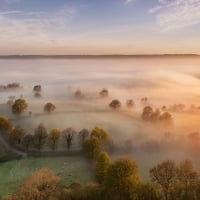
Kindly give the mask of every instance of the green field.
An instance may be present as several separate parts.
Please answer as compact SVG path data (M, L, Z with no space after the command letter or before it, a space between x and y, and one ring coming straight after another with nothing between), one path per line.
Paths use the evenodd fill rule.
M32 158L14 161L3 163L0 164L0 196L4 196L14 191L20 184L24 178L25 178L33 172L38 170L44 167L47 167L54 171L57 175L61 176L65 185L69 185L71 183L75 181L77 181L84 185L85 184L94 181L94 177L92 172L90 172L89 167L87 163L84 159L84 158L75 156L77 157L70 157L48 158Z

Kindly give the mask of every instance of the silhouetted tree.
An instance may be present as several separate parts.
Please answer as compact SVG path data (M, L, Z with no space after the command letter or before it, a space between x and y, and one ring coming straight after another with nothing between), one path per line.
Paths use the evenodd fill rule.
M81 90L77 90L74 94L76 98L80 99L85 97L84 96Z
M42 92L42 86L40 85L35 85L33 88L34 93L35 92L40 92L38 93Z
M103 88L100 92L99 94L101 96L99 97L106 98L109 96L109 93L107 89L105 88Z
M141 103L142 105L146 105L148 102L148 98L147 97L143 97L142 99L141 97Z
M27 134L23 137L22 142L23 147L26 149L27 152L31 146L32 147L34 143L34 139L33 135L29 134Z
M119 109L121 106L121 102L119 100L115 99L116 100L111 100L113 101L109 104L110 108L115 109Z
M44 107L44 111L50 113L52 112L56 109L55 105L49 102L47 103L46 103Z
M34 135L34 144L36 148L40 151L43 147L46 142L48 135L47 131L45 127L41 122L35 130Z
M74 136L76 133L76 131L72 128L68 128L62 131L62 135L64 140L64 142L68 150L70 150Z
M81 145L83 145L84 141L88 138L90 133L89 130L85 129L82 129L78 134L78 135Z
M146 120L147 121L151 120L152 114L153 114L153 110L151 106L145 106L143 109L142 115L142 119Z
M9 134L9 142L12 144L19 144L17 145L21 144L22 140L26 133L24 129L22 127L18 126L17 126L13 128Z
M134 106L135 105L133 100L132 99L128 99L126 102L126 106L129 108L133 108Z

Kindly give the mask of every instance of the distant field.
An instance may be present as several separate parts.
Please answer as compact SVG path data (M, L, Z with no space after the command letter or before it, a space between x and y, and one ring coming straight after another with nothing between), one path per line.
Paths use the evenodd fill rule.
M8 194L14 191L17 186L19 186L22 181L25 178L33 172L42 168L43 167L47 167L54 171L56 174L62 177L65 184L68 185L73 182L76 181L80 182L81 184L85 184L89 182L94 181L93 173L90 172L89 167L86 161L81 157L60 157L58 158L33 158L20 160L16 161L12 161L5 163L1 163L0 166L0 196L3 196Z

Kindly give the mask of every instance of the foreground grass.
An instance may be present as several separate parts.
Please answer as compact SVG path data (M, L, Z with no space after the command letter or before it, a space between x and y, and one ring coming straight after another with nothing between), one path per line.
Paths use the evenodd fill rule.
M14 191L27 176L43 167L47 167L54 171L55 173L63 178L64 184L68 185L73 182L77 181L84 185L88 182L94 181L93 173L89 171L89 168L87 162L81 157L60 157L58 158L32 158L14 161L12 161L5 163L0 164L0 196L4 196Z

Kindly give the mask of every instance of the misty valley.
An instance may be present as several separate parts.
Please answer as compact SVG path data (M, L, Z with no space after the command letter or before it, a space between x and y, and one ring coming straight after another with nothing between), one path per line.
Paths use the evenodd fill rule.
M52 184L57 184L62 176L62 185L69 186L62 194L67 199L82 199L73 194L82 187L100 194L100 189L95 186L87 186L90 182L102 184L104 180L98 170L102 165L102 160L107 159L107 164L113 162L112 169L118 170L117 163L123 171L123 162L130 166L137 168L128 158L134 161L138 166L138 176L135 176L134 183L143 180L146 184L152 181L161 188L158 195L152 186L146 185L144 191L151 191L151 200L162 199L176 199L175 191L170 191L171 181L175 176L177 183L181 166L191 167L193 181L198 179L199 170L200 132L199 122L200 118L200 58L191 56L178 56L170 57L160 56L151 57L109 58L72 58L68 59L44 58L35 59L31 58L10 59L0 58L0 65L1 74L0 85L0 196L4 197L16 191L18 196L22 194L17 188L22 184L34 184L28 179L23 183L25 178L35 176L39 180L44 173ZM157 175L162 166L171 166L171 176L167 183L162 184ZM106 179L110 193L114 191L114 180L110 174ZM195 189L195 198L187 196L188 200L199 199ZM127 191L114 198L119 200L131 198L119 198L120 195L126 195ZM136 200L146 200L139 194ZM9 195L6 199L16 199ZM48 167L51 171L42 167ZM188 187L192 187L188 181ZM105 199L111 198L107 195ZM85 199L95 199L89 197ZM99 199L103 199L102 195Z

